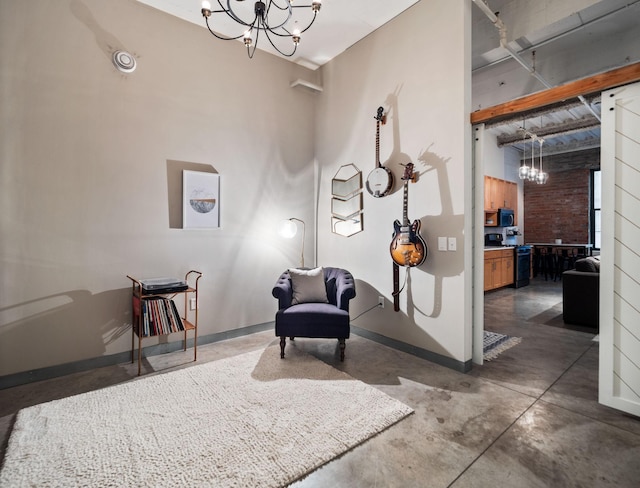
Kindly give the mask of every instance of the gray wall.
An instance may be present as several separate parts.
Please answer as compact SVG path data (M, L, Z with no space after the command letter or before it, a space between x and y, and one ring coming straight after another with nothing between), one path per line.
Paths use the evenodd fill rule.
M205 29L167 15L132 0L66 0L0 1L0 357L0 376L128 351L130 347L130 274L137 277L182 276L190 269L202 270L200 306L200 336L273 320L276 303L269 292L280 271L298 262L300 240L283 241L276 233L279 220L294 216L313 222L314 95L288 87L308 70L261 52L249 61L241 44L215 40ZM197 169L221 174L221 230L180 230L181 169ZM137 59L138 69L128 76L114 69L110 54L115 48L129 50ZM313 259L313 228L307 234L307 254ZM145 345L168 341L164 338L150 338Z
M130 0L51 1L0 3L1 129L2 173L0 339L0 376L128 351L130 346L130 284L126 277L180 276L190 269L201 269L200 336L272 321L276 304L269 292L279 272L298 263L300 240L284 241L274 233L280 219L294 216L307 221L306 263L348 267L358 279L358 295L353 304L353 317L377 302L378 293L391 298L391 260L388 252L393 220L402 217L400 181L393 195L377 201L365 196L365 231L349 239L330 233L330 180L340 165L354 161L366 176L374 164L374 113L380 104L392 112L381 141L383 161L389 160L399 181L402 163L413 160L422 176L410 189L409 218L421 218L430 253L424 266L411 272L399 312L374 310L355 320L356 326L459 363L471 358L470 329L470 251L465 194L469 194L470 2L421 2L315 73L260 52L249 62L240 43L217 42L203 29ZM221 174L221 230L201 231L180 230L180 170L199 169ZM116 71L109 56L116 47L134 53L140 67L129 76ZM325 85L322 96L288 86L299 76ZM458 252L438 253L435 248L437 235L457 237ZM425 18L435 25L418 44L410 33L423 28ZM148 345L179 337L146 339Z
M317 155L320 167L318 210L318 254L320 263L349 267L358 281L358 296L351 314L355 316L376 305L379 294L387 299L385 310L375 309L352 321L358 327L462 363L471 358L470 278L470 214L466 205L470 203L470 127L468 122L471 83L467 56L470 51L470 2L431 1L420 2L325 66L323 71L324 87L319 110ZM392 195L378 199L364 193L364 232L347 238L330 233L330 179L342 164L353 163L362 170L364 180L375 165L375 113L380 105L388 112L388 121L380 130L380 160L393 171L396 183ZM406 286L400 296L400 311L393 312L392 262L389 253L394 220L403 218L402 164L414 162L419 181L409 184L408 215L410 220L420 219L429 254L423 266L410 269ZM437 237L454 237L457 241L457 252L437 251ZM407 268L400 268L401 287ZM424 30L426 18L430 27ZM414 34L420 32L419 43Z

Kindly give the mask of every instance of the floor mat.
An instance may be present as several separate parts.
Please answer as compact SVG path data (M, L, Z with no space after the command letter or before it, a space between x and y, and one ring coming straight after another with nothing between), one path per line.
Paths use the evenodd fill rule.
M522 339L518 337L513 337L489 331L484 331L483 348L483 356L485 361L489 361L496 358L500 354L510 348L520 343Z

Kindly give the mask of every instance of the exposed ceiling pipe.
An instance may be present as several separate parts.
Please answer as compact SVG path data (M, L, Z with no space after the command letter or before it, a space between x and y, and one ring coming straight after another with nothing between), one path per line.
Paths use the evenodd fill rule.
M567 124L556 128L551 127L535 133L535 135L540 138L550 138L577 133L581 133L587 130L594 130L600 128L600 123L592 119L579 124L573 123L573 128L571 124ZM497 143L498 147L508 146L522 143L522 137L514 134L515 135L497 136Z
M517 51L510 46L507 40L507 28L499 17L491 9L484 0L473 0L474 5L478 6L499 31L500 41L500 46L508 52L512 58L513 58L548 89L555 87L546 80L531 66L521 57ZM579 96L578 98L589 111L600 121L600 116L593 109L583 96Z
M548 89L554 87L549 83L530 66L507 42L507 29L502 21L483 0L473 0L476 5L480 8L499 31L500 39L500 46L504 49L508 51L512 58L513 58L519 63L532 75L542 83Z
M591 106L582 95L579 95L578 98L583 104L594 116L599 122L601 122L601 118L599 114L593 110Z
M629 9L638 3L640 0L635 0L631 3L627 2L622 6L614 10L609 11L599 16L585 20L580 16L581 23L577 26L556 34L551 37L537 42L533 45L528 46L526 50L536 49L556 41L592 25L604 21L617 14L622 10ZM495 60L482 66L477 67L472 71L476 71L491 67L502 62L510 57L508 54L506 57Z
M577 98L563 102L560 107L557 105L551 105L536 110L528 111L526 115L526 119L534 119L554 114L558 111L558 107L564 110L572 110L582 104ZM518 114L507 118L502 118L498 121L485 123L485 128L488 129L514 124L519 125L523 123L523 118L522 114ZM599 95L591 95L587 97L588 104L595 105L601 103L601 96Z

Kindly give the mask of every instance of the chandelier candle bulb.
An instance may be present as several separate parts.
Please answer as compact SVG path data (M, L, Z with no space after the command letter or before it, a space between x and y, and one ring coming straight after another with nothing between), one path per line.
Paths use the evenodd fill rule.
M295 45L299 44L301 32L298 26L298 23L296 22L295 26L292 32L292 39Z

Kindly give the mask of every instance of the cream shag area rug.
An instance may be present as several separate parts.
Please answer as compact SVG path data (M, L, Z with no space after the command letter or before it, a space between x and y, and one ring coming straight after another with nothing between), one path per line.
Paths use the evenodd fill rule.
M9 442L0 478L0 486L13 487L33 486L44 487L102 486L155 487L196 486L201 487L277 487L289 484L412 413L411 408L376 389L290 346L284 361L279 358L279 346L271 346L266 349L158 375L23 409L18 414Z

